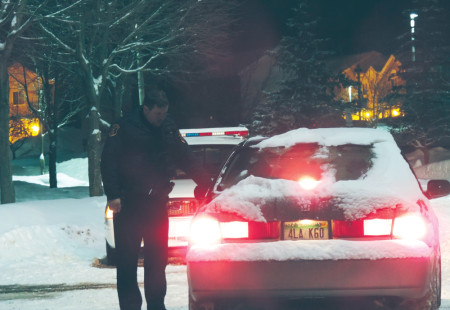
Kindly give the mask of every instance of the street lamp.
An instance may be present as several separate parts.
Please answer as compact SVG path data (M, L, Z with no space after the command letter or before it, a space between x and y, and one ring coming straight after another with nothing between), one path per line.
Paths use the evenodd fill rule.
M415 48L414 44L415 36L414 38L415 28L415 20L418 16L418 14L414 12L410 13L410 20L411 34L412 48L411 46L412 56L412 61L415 62Z

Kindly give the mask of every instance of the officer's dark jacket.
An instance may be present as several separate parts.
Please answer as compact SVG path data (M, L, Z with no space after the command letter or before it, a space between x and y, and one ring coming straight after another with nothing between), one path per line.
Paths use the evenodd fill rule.
M148 195L151 191L152 195L167 195L171 188L170 180L175 174L175 169L179 168L185 171L199 186L208 186L210 181L203 169L195 158L186 142L181 136L177 127L170 117L166 118L160 127L156 127L149 124L143 115L141 108L136 113L113 124L103 150L101 162L101 171L104 189L108 200L139 195Z

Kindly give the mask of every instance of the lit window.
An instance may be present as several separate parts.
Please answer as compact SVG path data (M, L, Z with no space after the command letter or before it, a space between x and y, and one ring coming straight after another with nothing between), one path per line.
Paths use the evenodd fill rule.
M17 92L13 92L13 103L14 105L18 105L19 103L19 93Z
M13 104L15 105L19 105L24 103L23 98L19 92L13 92Z

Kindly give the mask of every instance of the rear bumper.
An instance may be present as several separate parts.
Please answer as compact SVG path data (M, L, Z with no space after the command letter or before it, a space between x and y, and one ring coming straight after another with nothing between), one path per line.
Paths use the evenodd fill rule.
M407 298L419 298L425 295L429 287L433 266L433 258L387 258L389 259L313 260L242 262L218 261L188 262L187 266L188 270L189 292L194 301L206 301L225 298L229 299L250 298L276 298L291 299L315 297L356 297L387 296Z

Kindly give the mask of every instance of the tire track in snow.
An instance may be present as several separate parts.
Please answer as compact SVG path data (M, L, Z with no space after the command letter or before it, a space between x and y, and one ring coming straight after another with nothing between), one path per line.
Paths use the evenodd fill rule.
M68 291L86 290L90 290L110 288L116 288L116 284L104 283L81 283L72 285L62 284L36 285L0 285L0 301L16 299L51 298L55 293L60 293Z

